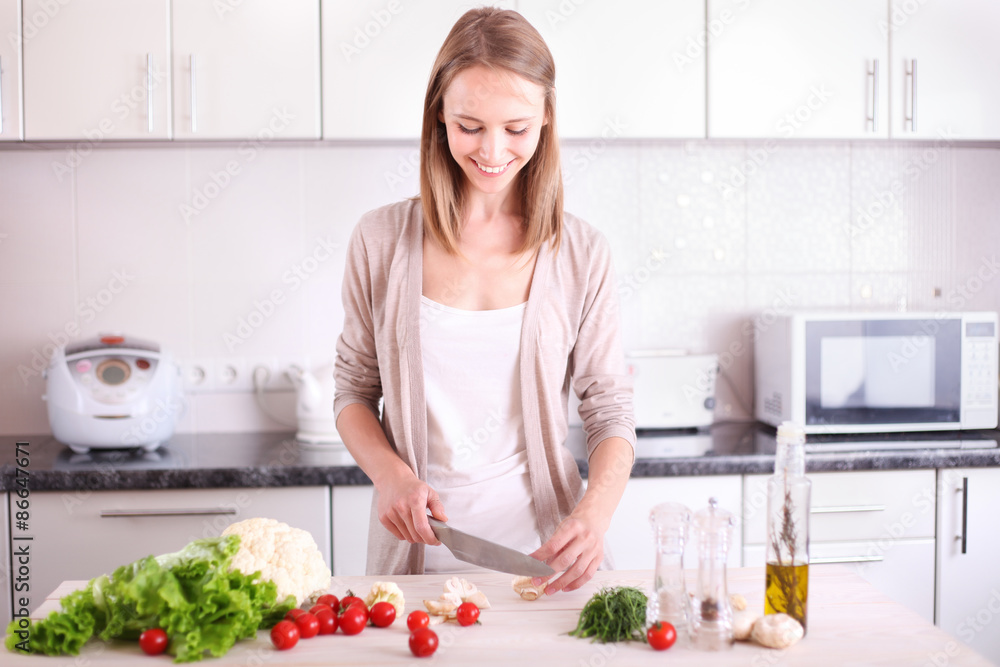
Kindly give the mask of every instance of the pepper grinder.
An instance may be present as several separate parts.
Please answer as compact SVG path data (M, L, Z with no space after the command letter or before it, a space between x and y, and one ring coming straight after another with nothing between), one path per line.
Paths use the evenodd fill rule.
M684 547L688 536L691 518L691 510L682 504L669 502L657 505L651 510L649 518L656 546L656 562L654 576L653 595L649 597L646 611L647 627L657 622L668 622L675 628L679 645L690 643L690 603L686 587L683 566Z
M699 551L698 593L693 636L694 647L700 650L713 651L729 649L733 643L732 612L727 589L726 562L735 522L733 514L719 507L716 498L709 498L709 507L696 512L694 520Z

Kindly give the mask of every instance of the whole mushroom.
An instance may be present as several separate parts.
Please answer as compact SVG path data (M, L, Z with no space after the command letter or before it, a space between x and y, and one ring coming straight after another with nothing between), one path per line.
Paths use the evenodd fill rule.
M760 645L770 648L784 649L791 646L798 642L804 635L804 628L797 620L784 613L778 613L763 616L754 622L751 632L751 638Z

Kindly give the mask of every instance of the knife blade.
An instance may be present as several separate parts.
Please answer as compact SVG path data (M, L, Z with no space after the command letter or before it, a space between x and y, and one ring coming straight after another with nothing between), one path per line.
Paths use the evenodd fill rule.
M556 572L545 563L518 551L479 537L474 536L450 527L445 523L428 516L428 520L435 535L451 552L458 560L489 569L523 576L546 577L552 576Z

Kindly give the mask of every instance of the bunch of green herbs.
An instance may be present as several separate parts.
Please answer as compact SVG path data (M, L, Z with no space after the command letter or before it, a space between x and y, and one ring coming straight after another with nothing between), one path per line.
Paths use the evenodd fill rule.
M632 640L645 641L645 626L647 597L639 588L629 587L604 587L589 600L581 611L577 627L568 634L577 637L586 638L603 643Z

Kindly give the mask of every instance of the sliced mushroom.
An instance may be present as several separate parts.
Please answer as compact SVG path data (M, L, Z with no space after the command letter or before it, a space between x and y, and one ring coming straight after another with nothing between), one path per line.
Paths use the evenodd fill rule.
M533 577L527 576L514 577L512 584L513 589L517 592L522 599L529 601L535 600L541 596L546 588L547 582L543 582L538 586L533 586L532 581Z
M804 635L804 630L801 624L795 619L784 613L764 615L754 622L751 632L751 639L765 647L781 649L789 647L798 642Z

